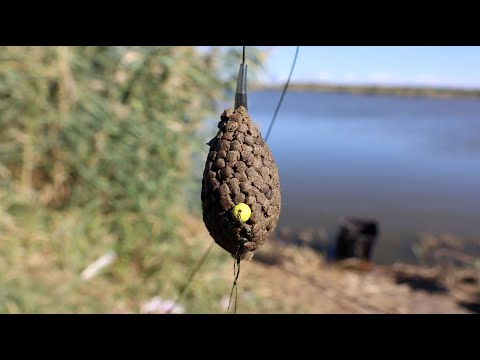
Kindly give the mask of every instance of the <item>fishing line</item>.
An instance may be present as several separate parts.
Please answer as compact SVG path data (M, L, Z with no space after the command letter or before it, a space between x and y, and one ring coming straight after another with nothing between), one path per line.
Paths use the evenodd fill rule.
M177 299L167 311L166 313L170 313L173 309L175 305L182 297L188 287L210 253L215 243L213 240L197 265L191 273L189 277L179 293ZM299 50L299 46L297 46L295 54L288 78L283 89L282 93L269 126L267 133L265 137L265 142L267 142L285 95L287 91L296 62ZM228 306L227 311L228 312L230 308L233 292L235 289L235 299L234 314L236 314L238 294L238 289L237 282L240 272L240 259L238 255L234 261L234 281L233 283ZM245 64L245 59L246 55L245 46L243 46L242 55L242 64Z
M238 294L238 290L237 281L239 277L240 271L240 257L237 256L236 260L234 262L234 280L231 291L229 299L229 303L227 309L227 313L230 309L233 292L235 290L234 314L236 314L237 304Z
M299 49L297 45L296 50L290 71L287 81L284 86L282 93L276 108L266 135L265 138L266 143L270 134L286 93L291 79L298 55ZM234 261L234 281L232 287L229 300L229 304L227 309L227 313L229 311L233 293L235 289L235 301L234 314L236 314L237 303L238 297L238 286L237 281L239 276L240 270L240 259L237 257ZM243 48L243 63L245 63L245 45ZM235 273L236 269L235 268L236 263L238 267L238 272Z
M265 137L265 141L267 141L273 126L278 113L289 85L294 68L295 68L296 62L298 55L299 50L299 46L297 46L291 69L286 83L283 90L280 98L273 116L268 129L267 133Z
M195 275L201 267L205 261L213 247L215 243L212 241L211 243L197 265L191 273L188 279L180 291L178 296L177 297L176 301L173 302L171 307L166 311L167 314L171 312L175 306L180 300L188 287L192 281Z
M234 290L235 290L235 301L234 314L236 314L237 303L238 297L238 290L237 281L239 276L240 270L240 257L238 256L238 252L240 249L241 245L239 245L237 249L237 250L234 261L234 279L231 290L229 298L229 304L228 302L227 313L230 309L231 303ZM239 220L240 222L240 217ZM238 273L237 271L238 268Z

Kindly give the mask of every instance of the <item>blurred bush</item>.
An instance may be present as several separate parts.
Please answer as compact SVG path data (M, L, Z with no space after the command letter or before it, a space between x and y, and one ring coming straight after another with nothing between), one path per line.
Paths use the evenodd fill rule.
M18 296L19 291L34 291L27 279L19 279L33 270L19 269L18 260L27 255L29 260L22 265L66 271L76 278L81 270L97 257L112 249L120 256L116 265L105 275L136 291L122 295L127 299L138 291L139 284L126 284L125 272L131 272L133 267L142 281L153 277L157 280L150 290L151 295L158 293L160 280L173 295L177 285L170 271L160 272L165 263L172 260L172 266L191 265L192 253L190 248L178 248L173 245L182 239L182 228L189 213L186 203L186 187L193 179L191 168L192 153L198 146L197 132L206 116L211 115L217 103L232 91L240 60L239 47L232 49L213 48L200 50L193 47L0 47L0 239L3 243L0 252L0 271L6 271L11 281L10 294L0 298L0 311L41 311L48 308L37 304L23 305ZM255 49L248 51L253 69L262 62L266 55ZM180 270L177 281L182 282L184 274Z

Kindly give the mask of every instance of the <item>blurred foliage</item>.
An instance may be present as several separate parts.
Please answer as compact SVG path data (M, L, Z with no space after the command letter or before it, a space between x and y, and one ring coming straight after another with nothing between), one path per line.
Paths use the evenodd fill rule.
M134 311L139 302L156 295L173 297L210 239L196 236L200 222L190 220L185 190L196 178L191 169L193 152L199 149L198 131L205 117L214 115L215 105L233 92L241 56L241 47L199 49L192 47L0 47L0 242L0 270L3 274L0 312L23 312L74 311L93 312ZM112 249L118 253L117 261L88 286L80 280L79 273L92 261ZM265 59L267 54L249 46L248 59L252 76ZM223 266L229 257L219 251L206 266ZM197 305L203 303L190 297L198 289L194 287L189 294L194 311L214 310Z

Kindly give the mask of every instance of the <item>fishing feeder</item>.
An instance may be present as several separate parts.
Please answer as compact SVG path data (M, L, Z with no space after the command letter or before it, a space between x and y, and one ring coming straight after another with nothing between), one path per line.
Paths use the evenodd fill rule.
M235 291L234 314L237 307L237 281L239 277L241 260L252 260L254 253L274 231L280 215L281 205L281 196L278 170L270 150L265 141L268 137L289 82L298 53L298 46L289 77L269 127L265 140L248 114L246 85L247 75L247 66L245 62L245 46L243 46L243 57L238 76L234 108L225 110L221 115L216 136L207 143L209 150L203 174L201 196L203 219L207 229L216 243L234 257L234 278L227 312L230 308L232 297ZM213 242L207 250L181 290L178 299L182 297L193 277L203 263L213 246Z
M272 233L277 225L281 207L281 197L278 170L270 150L259 131L252 121L245 106L240 105L237 109L226 109L221 116L218 125L219 130L216 136L206 144L210 146L203 175L201 197L204 223L210 234L218 245L228 252L238 261L252 259L254 251L259 248ZM236 96L238 102L246 104L246 97ZM239 76L239 80L245 85L245 76ZM250 214L245 214L245 210L251 210Z

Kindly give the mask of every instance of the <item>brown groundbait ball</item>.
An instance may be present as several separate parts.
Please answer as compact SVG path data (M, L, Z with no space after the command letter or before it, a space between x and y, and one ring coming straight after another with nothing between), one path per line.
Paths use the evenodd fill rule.
M253 123L244 107L239 107L235 112L231 109L225 110L218 125L219 131L215 137L208 143L210 147L203 176L201 196L204 222L210 234L218 245L230 253L234 258L238 257L242 260L249 260L253 257L253 253L271 234L275 228L280 214L281 198L278 170L271 153L258 130ZM241 223L233 217L232 208L239 203L244 203L250 206L252 213L247 222Z

